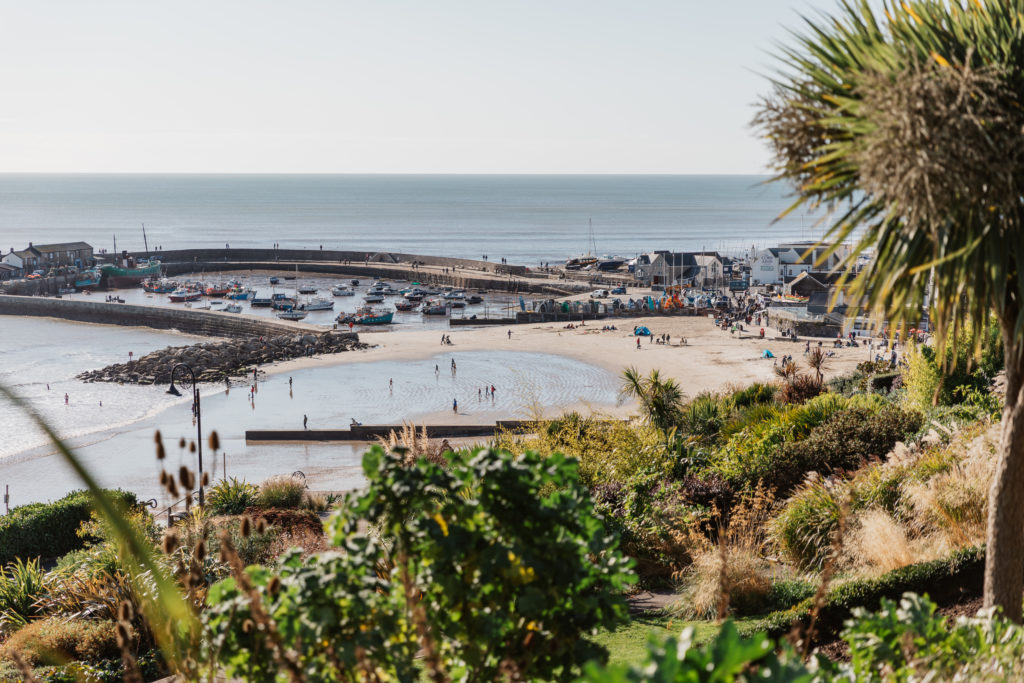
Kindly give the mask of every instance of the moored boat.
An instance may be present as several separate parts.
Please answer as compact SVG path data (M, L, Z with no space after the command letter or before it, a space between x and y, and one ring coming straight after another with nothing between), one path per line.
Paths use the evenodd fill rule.
M331 291L334 296L354 296L355 292L348 285L339 284L332 288Z
M242 313L242 306L238 304L234 303L228 303L222 310L228 313Z
M306 311L333 310L334 306L334 301L331 299L323 297L318 297L315 299L308 299L297 307L299 310Z
M318 292L318 288L314 285L303 285L297 288L297 293L305 295L314 295Z
M435 300L427 300L422 306L421 311L423 315L446 315L448 312L448 306L443 302Z
M292 309L287 309L276 315L282 319L296 321L304 319L307 315L307 313L303 311Z
M365 325L379 325L392 323L394 311L383 309L375 309L368 306L359 308L355 313L337 317L338 322Z
M403 300L395 303L395 307L397 311L406 312L412 311L415 307L415 303L407 300Z
M145 264L137 263L131 258L127 258L120 265L114 264L105 264L101 266L101 271L107 282L108 286L117 288L133 286L147 279L160 276L160 260L151 260Z
M170 301L176 303L197 301L201 299L202 294L199 290L191 287L184 287L176 290L169 295Z
M149 293L172 293L178 288L178 284L174 281L164 278L157 278L153 277L142 282L143 290Z
M266 297L254 297L250 300L250 305L253 307L268 307L272 306L273 302L272 298Z
M274 293L271 298L272 303L271 304L275 310L281 310L285 311L294 309L297 303L296 299L283 293Z
M95 287L99 285L102 277L101 271L97 269L90 269L78 274L74 282L74 287L77 289L83 289Z
M385 300L383 294L371 292L365 295L364 300L367 303L381 303Z
M206 287L205 292L206 295L212 297L223 297L228 294L231 289L228 285L221 283L215 283L217 284L212 284Z

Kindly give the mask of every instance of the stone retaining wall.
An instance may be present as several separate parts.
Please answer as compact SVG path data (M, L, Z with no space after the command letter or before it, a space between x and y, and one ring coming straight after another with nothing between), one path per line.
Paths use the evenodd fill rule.
M0 315L51 317L81 322L148 327L159 329L171 329L193 334L222 337L239 337L292 334L300 332L324 332L323 328L241 314L113 303L98 301L76 301L52 298L0 295Z

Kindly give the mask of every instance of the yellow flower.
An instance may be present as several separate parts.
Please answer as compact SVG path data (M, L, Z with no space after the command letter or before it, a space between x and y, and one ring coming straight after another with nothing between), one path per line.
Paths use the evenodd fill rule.
M531 621L526 625L526 629L530 631L539 631L539 626L537 625L535 621Z
M442 516L438 512L433 518L438 525L439 525L444 536L448 536L448 527L446 522Z

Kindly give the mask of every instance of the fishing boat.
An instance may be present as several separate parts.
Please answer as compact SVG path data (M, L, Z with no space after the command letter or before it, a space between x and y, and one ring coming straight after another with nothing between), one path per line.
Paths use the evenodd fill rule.
M250 300L250 305L253 307L271 307L273 303L272 299L268 297L254 297Z
M423 315L447 315L449 308L445 303L435 300L428 300L422 306L421 311Z
M289 309L283 311L276 316L285 320L298 321L304 319L307 315L307 313L303 311L293 309Z
M297 307L299 310L306 311L333 310L334 306L334 301L331 299L323 297L318 297L315 299L308 299Z
M466 298L466 303L471 304L479 304L484 302L483 298L478 295L471 295Z
M455 299L448 302L448 305L454 308L466 308L466 301L463 299Z
M191 287L183 287L176 290L169 295L170 301L176 303L197 301L201 299L202 294L198 289Z
M234 303L228 303L222 310L228 313L242 313L242 306L238 304Z
M157 260L151 260L145 263L136 263L133 258L124 258L119 264L105 264L101 266L102 275L106 278L107 285L114 288L134 286L147 279L160 276L161 263Z
M253 298L255 295L255 290L244 288L240 285L235 285L226 295L228 299L235 300L247 300Z
M392 323L394 311L383 309L375 309L368 306L363 306L354 313L337 317L338 322L365 325L380 325Z
M314 285L303 285L297 288L297 293L304 295L314 295L318 292L318 288Z
M271 285L275 285L279 283L279 278L275 276L273 276L269 278L269 282Z
M334 296L354 296L355 292L348 285L339 284L332 288L331 291Z
M85 289L95 287L99 285L102 277L101 271L97 269L89 269L79 274L74 281L74 287L77 289Z
M464 290L455 289L444 294L444 298L448 300L460 300L465 299L465 294Z
M281 293L274 293L271 298L272 302L271 305L273 309L278 310L286 311L294 309L297 303L296 299L288 296L287 294Z
M231 287L229 285L222 283L215 283L217 284L212 284L206 287L205 292L206 296L215 297L224 297L231 291Z
M408 312L414 310L415 306L415 303L407 300L403 300L395 303L395 307L397 311L404 312Z
M149 293L169 294L178 288L178 284L174 281L164 278L151 278L142 282L143 290Z
M384 300L384 295L378 293L370 292L365 295L364 300L367 303L382 303Z

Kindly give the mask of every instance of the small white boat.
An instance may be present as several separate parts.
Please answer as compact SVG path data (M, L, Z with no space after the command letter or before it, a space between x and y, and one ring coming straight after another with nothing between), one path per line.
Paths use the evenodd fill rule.
M348 285L339 284L332 288L331 291L334 296L354 296L355 292Z
M304 319L308 314L304 311L291 309L279 313L277 317L285 320L298 321Z
M319 297L315 299L309 299L302 303L299 307L300 310L306 311L333 310L334 306L334 301L331 299L323 297Z
M384 294L370 292L365 295L364 300L367 304L374 303L382 303L384 300Z
M303 285L298 288L297 291L300 294L309 295L313 295L317 293L318 289L315 285Z
M242 313L242 306L236 303L231 303L227 305L221 310L230 313Z

